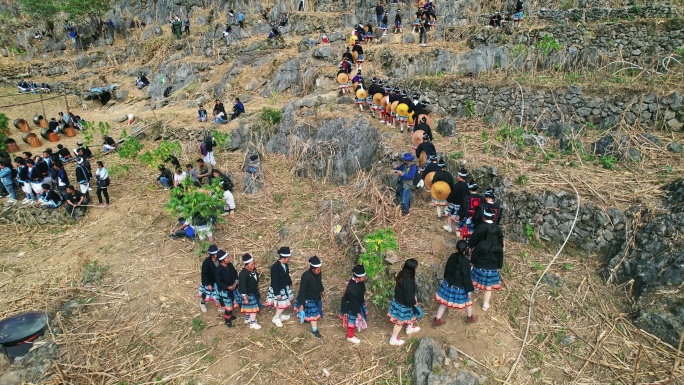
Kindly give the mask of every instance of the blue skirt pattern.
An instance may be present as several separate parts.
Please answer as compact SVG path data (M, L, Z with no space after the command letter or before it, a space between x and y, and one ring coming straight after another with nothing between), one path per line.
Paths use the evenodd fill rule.
M486 270L475 267L472 267L471 273L472 281L473 285L477 288L482 290L491 291L492 289L496 290L500 290L500 275L498 270Z
M457 216L461 205L450 203L449 204L445 210L445 214L453 217Z
M323 318L323 306L322 301L306 300L304 306L304 322L316 321ZM296 299L293 307L298 308L300 305Z
M422 314L415 314L413 307L410 307L399 304L396 300L393 299L390 305L390 307L387 315L391 322L395 324L402 325L407 325L412 324L416 321L422 318Z
M352 312L348 312L347 315L348 324L350 325L354 325L356 324L357 314L352 314ZM367 304L364 300L364 303L362 304L362 308L361 315L363 316L364 320L367 320L368 312L367 308ZM344 315L341 311L339 314L339 319L343 319Z
M227 291L219 291L218 294L218 299L217 306L227 311L232 311L234 304L234 299L233 292L229 290L225 290Z
M450 308L459 309L463 309L467 307L472 306L472 302L468 295L467 291L465 289L458 287L449 285L445 279L442 283L435 296L436 301Z
M514 21L516 20L520 20L522 19L524 15L523 11L518 12L514 13Z
M212 291L208 290L208 288L200 283L198 292L197 297L201 298L204 293L205 297L205 302L214 302L218 303L218 295L219 295L217 290L216 285L212 285L213 289Z
M253 294L248 295L248 301L245 303L242 296L236 288L235 292L235 296L234 305L240 307L240 312L249 314L250 313L258 313L262 306L259 298Z
M277 309L285 309L291 306L291 302L293 299L293 295L289 286L286 286L285 289L282 289L279 294L282 299L280 300L277 299L278 295L275 294L272 287L270 287L267 296L266 305L275 307Z

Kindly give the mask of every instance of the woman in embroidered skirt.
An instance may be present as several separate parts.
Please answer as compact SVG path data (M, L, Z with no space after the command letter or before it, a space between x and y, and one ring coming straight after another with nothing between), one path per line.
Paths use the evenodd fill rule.
M484 296L482 310L487 311L490 307L490 303L492 290L500 290L500 276L499 272L503 264L503 247L504 245L503 234L498 224L494 222L495 212L488 207L483 210L483 223L478 225L468 241L468 247L472 249L471 258L472 269L471 272L473 286L484 291Z
M288 262L290 261L291 253L289 247L281 247L278 251L278 261L271 266L271 279L266 304L274 307L276 311L272 321L277 327L283 327L282 321L290 319L290 316L282 314L284 310L291 306L291 302L293 297L290 287L292 283Z
M452 254L447 261L445 268L443 281L435 296L436 301L440 304L435 318L433 322L433 327L437 327L442 325L446 322L441 318L447 308L458 309L465 309L467 317L466 323L474 323L477 319L472 312L472 307L471 294L474 290L470 273L470 263L465 254L467 247L467 242L463 240L457 242L457 252Z
M366 275L365 268L361 265L357 265L352 269L353 275L348 284L341 301L341 307L339 316L342 321L343 325L347 330L347 341L359 345L360 341L354 334L355 327L360 331L365 328L367 316L367 307L365 299L365 283Z
M394 297L390 305L389 311L387 315L391 322L395 324L393 330L389 343L395 346L403 345L405 341L398 338L398 336L403 326L406 325L406 334L409 335L420 331L420 327L415 325L416 321L422 318L423 313L421 308L417 305L415 275L415 271L418 264L416 260L412 258L406 261L402 269L397 275L396 280Z
M310 269L303 273L300 283L300 289L294 307L299 312L304 312L304 322L311 322L312 334L317 338L322 338L317 326L319 320L323 318L323 308L322 299L325 295L324 288L322 282L321 271L322 261L316 256L309 258Z
M239 282L237 290L235 294L236 305L240 307L240 311L245 317L244 323L249 324L251 329L259 329L262 327L256 322L257 315L261 308L260 295L258 289L258 273L255 266L254 258L249 254L243 254L242 259L244 267L240 272L238 278Z

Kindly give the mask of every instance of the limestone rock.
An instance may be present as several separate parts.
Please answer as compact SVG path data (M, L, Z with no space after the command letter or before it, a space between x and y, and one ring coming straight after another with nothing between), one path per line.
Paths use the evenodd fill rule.
M450 116L445 116L439 120L437 127L437 132L441 135L447 137L456 135L456 124L454 118Z

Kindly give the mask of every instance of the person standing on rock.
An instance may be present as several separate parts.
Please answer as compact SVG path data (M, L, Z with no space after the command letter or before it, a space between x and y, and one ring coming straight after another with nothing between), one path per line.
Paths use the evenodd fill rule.
M281 247L278 251L278 260L271 266L271 281L267 297L266 305L275 307L276 311L272 321L277 327L283 327L282 321L290 319L290 315L282 315L284 310L291 306L291 303L294 298L290 286L292 283L288 262L290 261L291 253L289 247Z
M90 186L89 182L92 176L91 172L84 166L84 159L79 157L77 160L77 164L75 172L76 180L79 185L80 192L86 196L86 205L90 200L89 192Z
M202 312L207 312L206 302L217 302L218 292L216 286L216 269L219 263L218 260L218 256L219 250L217 246L212 244L208 250L209 255L204 260L201 267L201 282L198 295L201 299L200 308Z
M352 277L349 281L342 298L339 318L342 320L343 325L347 330L347 341L359 345L360 341L355 335L355 329L362 330L366 327L367 313L367 305L365 299L365 285L366 273L363 265L356 265L352 270Z
M524 5L523 0L516 0L515 12L513 16L513 24L515 28L519 27L519 22L523 19L524 15L523 8Z
M204 149L206 153L204 156L204 161L209 164L213 166L212 167L216 165L216 163L213 151L216 144L212 135L206 135L204 142L203 140L204 148Z
M370 112L372 117L374 118L376 117L375 113L379 110L380 106L373 100L374 95L378 93L383 94L382 81L375 78L375 77L371 79L371 84L368 89L368 94L367 99L370 104Z
M403 163L396 167L393 171L398 175L397 186L397 195L401 202L402 216L409 216L411 197L411 191L413 187L413 180L417 171L416 167L413 163L414 157L409 153L405 153L401 159Z
M419 21L418 30L419 28L419 46L423 47L427 47L427 31L428 33L430 27L428 18L426 15L422 15L422 17Z
M389 16L389 12L385 12L380 24L380 29L383 31L382 36L384 36L387 34L389 19L388 21Z
M109 207L109 200L108 187L110 183L110 179L108 171L104 166L103 161L96 161L97 168L95 174L97 185L96 193L98 198L99 206L102 206L103 204L102 196L104 195L105 201L105 207Z
M445 322L442 318L447 308L458 309L465 309L467 317L465 323L472 323L476 322L477 318L472 311L472 307L471 294L474 290L470 272L470 262L465 254L468 245L466 241L460 239L456 246L457 251L450 256L447 261L444 272L444 279L435 296L436 301L440 304L433 322L433 327L443 326Z
M436 157L437 153L436 149L433 143L429 141L429 137L427 133L423 133L423 142L418 145L416 149L416 158L420 159L421 155L424 153L426 154L425 159L432 156Z
M472 218L473 223L476 228L483 221L483 217L484 209L488 209L495 214L493 219L494 223L499 224L502 218L503 210L498 203L495 202L495 194L493 189L487 189L484 194L484 201L482 205L478 207L475 213Z
M504 243L503 234L498 224L494 223L493 219L496 213L489 209L483 209L483 223L478 225L468 241L468 247L472 250L471 255L471 263L473 266L471 272L473 285L477 288L484 291L484 296L482 310L485 311L489 309L491 300L492 290L500 290L500 270L503 266L503 251Z
M357 40L354 45L352 52L356 52L357 53L357 57L356 61L357 71L361 70L364 60L364 55L363 48L362 48L360 40Z
M191 34L190 33L190 22L189 15L186 15L184 19L183 20L183 32L187 35Z
M223 250L219 250L217 254L217 259L219 264L216 270L216 285L218 293L218 297L219 311L222 311L226 327L233 327L232 322L235 318L232 314L234 298L234 292L237 288L239 280L238 279L238 274L232 263L232 256Z
M261 304L258 284L259 280L259 275L256 269L254 258L249 254L243 254L242 259L244 267L240 272L238 278L239 282L235 297L237 305L240 307L240 311L244 316L244 323L249 324L250 329L261 330L261 326L257 322L257 315L261 309Z
M394 33L400 33L401 35L403 27L402 22L401 10L399 9L397 9L394 21L395 26L395 30Z
M378 1L375 7L374 6L375 10L377 25L380 26L381 26L383 15L385 12L383 7L380 1Z
M326 296L322 282L321 270L322 262L317 256L313 256L309 260L310 269L303 273L301 278L299 292L294 306L299 313L304 312L303 322L310 322L312 334L317 338L323 338L318 329L318 320L323 319L323 306L322 299Z
M458 214L461 206L464 202L465 198L468 194L468 184L465 179L468 175L468 171L463 167L457 174L457 181L453 186L447 200L449 204L445 211L446 217L446 225L442 227L449 232L453 232L453 225L458 225L460 218Z
M422 318L423 312L417 303L416 290L415 273L418 263L415 259L411 258L404 263L402 270L397 274L395 285L394 296L387 315L389 319L394 325L389 344L393 346L401 346L406 342L398 337L403 326L406 325L406 334L409 335L420 331L420 327L416 326L416 322Z

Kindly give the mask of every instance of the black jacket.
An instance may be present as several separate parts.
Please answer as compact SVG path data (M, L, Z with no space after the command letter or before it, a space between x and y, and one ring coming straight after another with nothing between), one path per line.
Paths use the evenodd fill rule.
M352 279L351 278L343 295L341 303L341 308L340 313L345 314L350 313L355 315L361 313L364 301L365 293L365 282L357 282Z
M57 204L59 204L62 202L62 198L60 194L59 194L53 190L47 190L42 194L42 198L47 201L51 201Z
M20 181L29 182L30 184L30 179L28 171L28 167L24 165L22 165L17 168L18 172L17 179Z
M321 295L324 291L321 274L313 274L312 270L308 270L303 273L301 278L300 287L297 299L298 303L300 306L304 304L306 300L310 300L317 301L321 300Z
M463 205L465 198L469 192L466 182L456 182L452 187L451 192L447 200L451 204Z
M216 273L215 280L217 287L218 291L229 291L228 287L233 285L238 279L238 274L232 263L228 263L226 267L219 265L216 269Z
M28 175L31 182L40 182L44 179L43 174L40 168L34 165L34 166L30 171Z
M476 227L468 242L468 247L472 248L471 259L471 264L481 269L492 270L501 269L503 266L503 246L504 244L503 237L498 224L488 222L484 222ZM487 244L498 246L496 251L492 252L484 249ZM496 236L490 233L498 228L500 236L493 239L486 238Z
M472 283L470 271L470 262L464 254L460 253L454 253L448 258L444 272L444 279L449 285L465 289L468 292L474 292L474 287Z
M472 219L472 221L476 226L483 222L483 216L484 208L488 208L495 212L495 216L493 219L493 223L499 224L502 218L503 210L498 203L488 203L484 200L481 206L477 209Z
M76 176L76 179L79 184L83 183L84 184L88 182L90 180L91 176L89 171L82 165L77 165L75 172Z
M473 194L471 193L466 196L463 203L460 208L458 214L461 219L468 218L472 218L475 214L477 210L482 204L484 200L482 196L478 194Z
M394 298L398 303L405 306L412 307L416 304L416 287L415 280L410 279L406 278L402 278L401 284L395 284Z
M289 272L289 267L287 264L283 265L278 261L272 265L271 270L271 281L270 285L273 289L274 295L278 296L283 289L287 286L291 285L292 281Z
M433 141L433 135L431 129L431 127L426 123L416 122L413 131L414 132L418 130L422 130L429 135L428 136L430 141ZM422 112L418 113L417 110L414 113L414 119L417 119L419 114L423 114L426 112Z
M430 172L434 172L436 173L440 171L441 171L441 169L436 162L428 162L423 171L422 176L421 174L421 179L424 179ZM453 176L452 179L453 181Z
M213 110L213 114L216 115L220 112L223 112L225 117L226 113L223 103L220 103L215 105Z
M356 44L352 49L352 52L356 52L360 55L363 55L363 49L360 44Z
M252 273L244 267L239 274L239 291L241 295L248 295L252 294L259 298L258 285L258 273L255 269Z
M422 152L426 152L427 156L433 155L437 155L436 149L433 143L426 141L425 141L418 145L416 149L416 158L419 158Z
M48 127L49 131L54 132L58 128L59 124L56 120L51 120L50 122L49 120Z
M87 159L93 158L92 157L92 153L90 149L86 147L81 147L77 148L77 153L78 153L78 149L82 149L83 151L83 157Z
M342 59L348 59L349 61L353 61L353 56L351 52L347 51L345 51L342 55Z
M159 180L163 177L167 178L170 181L168 182L172 182L173 180L173 175L170 170L166 169L168 168L162 168L164 169L160 170L160 176L156 179Z
M452 192L454 191L454 184L455 186L453 175L447 171L444 171L440 169L434 174L432 181L433 184L438 181L443 181L449 184L450 187Z
M211 256L209 256L202 262L201 273L201 283L205 286L210 285L214 285L216 282L216 270L217 268Z
M112 137L106 136L103 143L110 146L116 146L116 143Z

